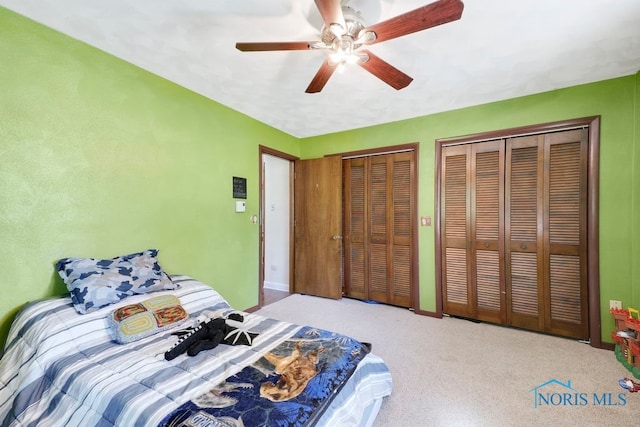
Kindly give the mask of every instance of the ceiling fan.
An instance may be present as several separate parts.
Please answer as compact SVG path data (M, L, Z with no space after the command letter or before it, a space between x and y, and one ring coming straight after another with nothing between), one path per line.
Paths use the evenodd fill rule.
M258 42L236 43L236 48L242 52L325 49L331 52L325 60L307 88L305 93L316 93L321 91L335 70L344 67L348 62L357 64L397 90L401 89L409 85L413 79L363 47L434 27L460 19L464 5L460 0L439 0L371 26L366 26L360 14L346 4L349 0L314 0L324 22L320 41L278 42Z

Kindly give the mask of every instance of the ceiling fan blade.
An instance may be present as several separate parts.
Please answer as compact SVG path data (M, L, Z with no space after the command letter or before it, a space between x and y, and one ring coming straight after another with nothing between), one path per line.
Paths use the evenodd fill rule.
M376 37L373 41L366 41L367 44L372 44L399 37L460 19L464 8L462 1L458 0L440 0L435 2L363 29L364 32L374 32Z
M311 45L318 42L312 42L304 41L302 42L258 42L240 43L236 43L236 48L241 51L245 52L258 51L271 51L294 50L307 50L311 49Z
M367 50L360 50L359 52L364 53L370 58L366 61L359 64L360 66L374 75L395 89L399 90L409 85L414 79L378 57Z
M316 5L318 9L326 27L330 29L332 24L338 24L341 28L342 32L346 31L346 25L341 5L340 0L315 0ZM335 35L339 36L343 33Z
M305 91L307 93L316 93L321 91L337 67L337 64L330 64L329 58L327 57Z

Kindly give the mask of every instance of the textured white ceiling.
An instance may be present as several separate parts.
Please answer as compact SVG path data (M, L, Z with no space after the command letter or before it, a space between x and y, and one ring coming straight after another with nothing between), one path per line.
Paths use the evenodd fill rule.
M374 125L636 73L640 68L640 0L466 0L462 20L371 46L369 50L415 79L407 88L396 91L358 66L333 75L321 93L308 95L304 91L326 56L324 51L240 52L235 49L235 42L318 40L322 22L313 0L0 0L0 5L114 55L296 137L307 137ZM430 0L351 0L348 5L360 11L369 25L428 4Z

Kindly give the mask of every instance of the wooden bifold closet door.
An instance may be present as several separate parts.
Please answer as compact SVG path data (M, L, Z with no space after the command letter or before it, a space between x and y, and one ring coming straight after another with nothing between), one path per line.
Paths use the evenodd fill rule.
M413 263L412 228L414 221L413 192L414 152L398 153L343 160L344 210L344 274L345 296L408 307L412 307L412 267Z
M581 339L589 338L587 283L587 186L588 130L578 129L544 134L442 147L441 211L443 310L449 314Z

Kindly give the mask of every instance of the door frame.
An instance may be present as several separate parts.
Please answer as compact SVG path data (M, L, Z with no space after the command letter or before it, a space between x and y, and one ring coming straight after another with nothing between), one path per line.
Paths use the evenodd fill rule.
M258 304L258 308L264 307L264 290L265 268L265 224L264 220L265 214L265 187L263 157L265 154L289 161L289 178L290 182L289 187L289 207L291 220L289 227L289 267L290 289L293 278L294 266L293 258L294 254L294 235L293 224L294 202L294 161L300 159L297 157L259 144L259 245L259 276L258 291L259 295Z
M436 139L436 147L435 160L436 166L435 193L435 212L434 216L435 236L436 282L436 317L443 317L443 309L442 246L440 204L442 193L441 185L442 179L442 170L441 159L443 146L463 144L520 136L589 127L588 165L587 178L588 189L587 212L587 276L589 327L589 344L596 348L614 349L612 345L602 342L599 277L599 210L599 171L600 115L580 118L485 132L457 137Z

